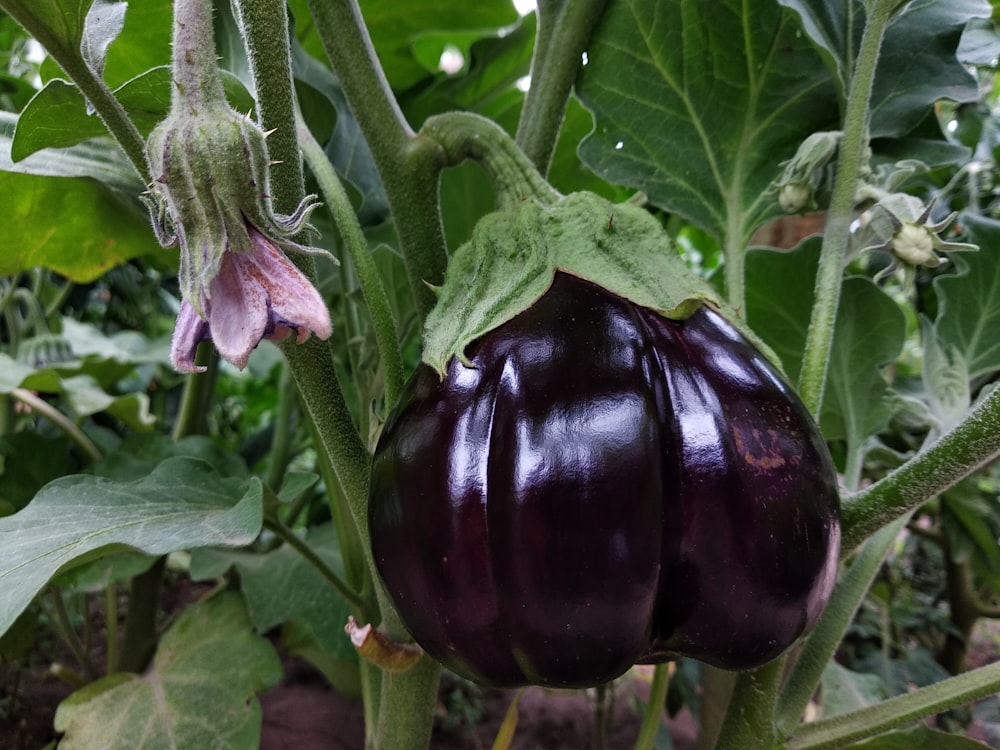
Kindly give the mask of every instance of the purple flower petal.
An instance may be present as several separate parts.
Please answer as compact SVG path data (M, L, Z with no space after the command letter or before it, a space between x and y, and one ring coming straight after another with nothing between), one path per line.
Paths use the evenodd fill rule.
M171 360L174 366L178 371L186 373L203 372L207 368L193 364L199 342L210 339L208 323L202 320L194 309L187 301L183 301L176 321L171 346Z
M252 259L254 251L240 252L227 251L223 257L219 273L210 283L211 297L209 301L208 318L212 338L221 356L241 369L245 368L250 354L264 336L270 317L267 291Z

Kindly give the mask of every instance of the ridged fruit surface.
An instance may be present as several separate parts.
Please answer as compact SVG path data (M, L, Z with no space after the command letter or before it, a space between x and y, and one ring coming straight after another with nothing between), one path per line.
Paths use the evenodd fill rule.
M453 359L444 378L421 364L382 432L373 463L369 518L374 559L389 593L414 640L450 669L483 684L579 687L600 684L625 672L632 664L688 656L728 669L753 668L779 655L812 626L832 592L839 550L839 504L835 471L818 429L795 394L771 365L734 327L705 305L684 321L672 321L578 278L558 272L549 291L529 309L476 341L467 351L472 367Z

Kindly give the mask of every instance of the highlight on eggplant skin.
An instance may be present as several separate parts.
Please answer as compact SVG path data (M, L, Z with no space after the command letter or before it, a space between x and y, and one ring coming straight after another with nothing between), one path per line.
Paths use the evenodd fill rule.
M839 500L835 469L818 429L800 400L766 358L720 315L705 305L684 321L672 321L576 277L558 272L549 291L532 307L476 341L466 352L472 367L453 359L444 378L420 364L384 429L374 454L368 520L375 563L404 624L422 648L452 671L485 685L594 686L621 675L633 664L688 656L725 669L751 669L779 656L812 627L832 593L839 552Z

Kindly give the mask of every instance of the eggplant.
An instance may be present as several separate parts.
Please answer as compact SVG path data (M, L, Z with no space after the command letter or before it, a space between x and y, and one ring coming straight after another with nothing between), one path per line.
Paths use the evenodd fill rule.
M369 527L375 564L404 624L420 646L449 669L482 685L584 687L612 680L638 662L658 662L685 656L732 671L755 667L780 655L812 627L828 600L836 577L840 534L837 477L825 443L805 407L775 368L738 330L708 305L676 322L573 275L558 272L547 292L529 308L478 339L467 350L468 363L453 357L443 378L429 365L419 365L380 435L373 462L369 503Z

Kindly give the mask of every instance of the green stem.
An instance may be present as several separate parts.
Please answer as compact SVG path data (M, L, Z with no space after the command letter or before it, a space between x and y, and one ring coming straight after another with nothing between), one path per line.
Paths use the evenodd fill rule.
M972 410L965 420L926 449L873 485L845 500L842 510L843 550L848 552L881 527L902 515L917 508L933 496L942 492L1000 456L1000 388L994 390Z
M343 581L338 574L317 555L309 545L277 519L265 517L264 526L303 557L347 601L364 615L367 613L367 606L362 597Z
M213 15L214 11L212 0L174 0L174 16L172 42L172 72L173 78L172 99L172 111L184 106L196 111L226 101L218 64L214 35Z
M278 390L278 397L274 420L274 432L269 454L266 482L275 493L279 492L292 455L291 449L293 416L297 402L297 389L287 366L282 369Z
M823 673L841 642L846 628L850 625L885 557L907 519L904 517L884 527L867 542L846 570L817 625L806 641L779 697L775 714L778 730L784 737L793 735Z
M38 10L35 0L0 0L0 6L28 31L45 49L77 86L96 112L111 134L116 139L142 179L147 183L151 181L150 171L146 157L144 140L121 104L114 96L102 79L88 66L80 51L82 28L70 39L60 34L65 28L56 29L36 14Z
M398 674L383 674L381 681L382 690L375 748L379 750L410 750L426 747L429 742L437 697L440 668L437 662L425 655L408 671Z
M268 138L268 154L273 161L270 171L270 194L275 208L281 213L290 214L295 210L304 193L303 170L297 142L295 122L296 105L293 84L289 39L287 8L286 0L235 0L234 5L246 48L257 95L258 116L261 127L271 133Z
M88 680L95 680L98 675L97 671L87 651L84 647L71 623L61 591L56 586L51 586L49 591L55 614L54 625L59 635L69 648L81 666Z
M79 427L52 405L28 390L20 388L14 388L9 392L12 397L30 408L33 412L46 418L64 433L87 457L90 461L95 462L102 458L102 453Z
M309 0L309 7L325 50L340 80L345 96L370 148L389 203L418 311L422 317L434 306L435 298L427 284L440 285L443 281L447 256L438 198L438 177L442 165L439 151L433 142L415 136L400 110L378 61L356 0Z
M395 320L386 291L346 190L322 149L303 122L298 122L299 142L310 169L315 177L353 264L374 325L374 331L384 373L386 406L391 408L396 402L402 389L404 379L402 359L398 343Z
M420 133L432 139L443 149L446 166L455 166L470 158L480 164L487 173L496 190L498 207L507 209L515 207L529 197L544 203L552 203L560 197L559 193L548 183L505 131L493 121L469 112L452 112L428 118Z
M815 301L808 330L798 389L803 401L812 414L818 417L821 411L830 352L839 302L844 263L849 245L851 215L857 178L868 147L869 102L882 40L893 13L896 0L876 0L871 5L851 83L845 111L842 139L839 148L836 181L832 193L817 275Z
M669 683L669 663L660 663L654 669L653 678L638 737L633 750L653 750L662 722L663 710Z
M739 673L716 746L717 750L762 750L773 747L776 737L776 730L773 719L773 713L778 687L786 659L781 657L757 669Z
M803 725L795 736L783 746L788 750L815 750L840 747L906 724L926 716L948 710L996 693L1000 686L1000 661L939 682L875 705L845 714Z
M736 227L732 227L727 230L726 243L724 249L725 262L723 265L726 299L732 309L741 315L745 314L745 266L746 244L741 231ZM737 210L732 210L728 214L737 221L741 213Z
M219 358L213 346L208 342L204 342L199 345L195 360L195 365L206 367L205 371L192 374L186 377L180 408L174 425L173 438L175 442L188 435L202 435L207 433L207 420L219 372Z
M130 585L127 614L125 619L123 640L118 667L120 671L138 673L144 670L155 649L157 641L156 626L156 618L159 607L160 588L166 567L166 556L161 556L147 571L134 577Z
M516 142L542 174L547 174L555 149L567 102L587 45L602 16L607 0L559 0L550 3L543 1L538 4L538 26L531 73L531 85L527 93L517 131Z
M111 674L118 670L118 603L117 599L118 593L118 586L113 580L106 588L104 593L105 597L106 659L106 673Z

